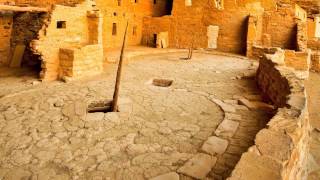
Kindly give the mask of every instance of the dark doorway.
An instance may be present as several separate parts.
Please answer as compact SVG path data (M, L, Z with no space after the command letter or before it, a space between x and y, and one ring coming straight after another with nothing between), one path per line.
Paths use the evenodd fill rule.
M241 34L240 39L240 49L241 47L239 54L244 55L246 55L247 49L247 39L248 29L249 21L249 17L246 17L242 22L240 30L241 31L240 34Z
M171 15L172 10L173 6L173 0L167 0L165 7L165 14L163 15Z
M154 34L153 37L153 44L152 42L153 47L156 47L157 45L157 34Z

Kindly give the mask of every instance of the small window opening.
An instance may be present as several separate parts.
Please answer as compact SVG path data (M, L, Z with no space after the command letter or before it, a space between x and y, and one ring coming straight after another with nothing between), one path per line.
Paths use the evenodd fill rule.
M138 3L138 0L135 0L135 3Z
M121 0L117 0L118 4L118 6L121 6Z
M156 4L157 2L157 0L153 0L153 4Z
M66 27L66 21L57 21L57 29L65 29Z
M115 35L113 36L117 35L117 24L115 23L113 23L112 30L112 35Z
M114 12L113 15L116 16L117 16L117 12Z

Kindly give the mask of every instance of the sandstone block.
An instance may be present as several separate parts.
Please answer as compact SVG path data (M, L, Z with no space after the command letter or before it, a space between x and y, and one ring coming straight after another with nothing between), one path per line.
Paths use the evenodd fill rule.
M233 136L237 130L239 125L239 122L238 122L231 120L226 119L224 120L223 120L221 124L218 127L215 132L216 135L218 136L229 137L233 137Z
M180 168L179 168L177 172L197 179L201 179L205 178L215 164L217 160L217 158L206 154L200 153L198 154L197 154Z
M230 180L258 180L256 179L263 180L278 180L282 179L281 175L282 165L276 161L266 156L260 156L254 153L248 152L249 153L244 153L241 158L235 169L232 173L231 177L227 179Z
M232 113L236 112L236 108L233 106L229 104L227 104L222 101L218 99L212 98L212 101L221 107L221 109L225 112L230 112Z
M272 157L280 161L285 161L289 159L290 157L291 151L293 147L292 146L292 142L289 136L285 135L283 132L264 129L257 134L255 141L255 143L262 155L267 155Z
M228 146L228 141L224 139L214 136L210 137L208 139L203 145L201 149L202 151L207 153L211 155L219 154L219 155L223 154L226 150Z
M244 98L240 99L239 98L239 103L240 105L244 105L248 107L251 110L257 110L272 111L276 108L275 107L271 105L267 104L263 102L257 101L250 101Z
M178 174L174 172L169 172L171 173L168 173L161 175L158 176L150 179L148 180L179 180L179 176Z

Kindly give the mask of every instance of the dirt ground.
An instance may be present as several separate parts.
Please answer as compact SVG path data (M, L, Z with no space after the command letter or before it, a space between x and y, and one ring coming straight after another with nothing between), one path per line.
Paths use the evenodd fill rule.
M163 55L154 55L138 57L124 65L120 96L120 113L87 113L86 109L88 104L96 100L103 100L112 98L116 68L115 64L110 64L107 68L108 73L86 80L80 80L67 83L58 82L38 83L35 77L35 72L30 74L20 70L13 72L0 71L0 148L0 179L99 179L146 179L170 172L174 172L197 153L206 139L212 135L224 118L225 114L218 105L211 100L218 99L230 104L237 109L235 113L242 117L239 121L239 127L234 136L229 138L230 145L225 154L219 157L215 167L209 175L207 179L223 179L227 177L241 156L253 142L256 132L263 128L269 117L265 112L251 111L244 107L233 104L236 96L259 95L254 79L242 78L244 73L256 71L251 61L232 57L195 53L192 61L184 61L179 59L186 53L170 53ZM155 78L174 80L172 86L166 88L153 86L151 82Z

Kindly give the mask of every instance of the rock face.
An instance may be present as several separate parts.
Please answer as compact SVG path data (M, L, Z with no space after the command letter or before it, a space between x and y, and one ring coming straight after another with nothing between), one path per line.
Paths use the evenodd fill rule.
M307 10L309 15L315 14L319 14L320 12L320 1L316 0L292 0L295 2L305 9Z

